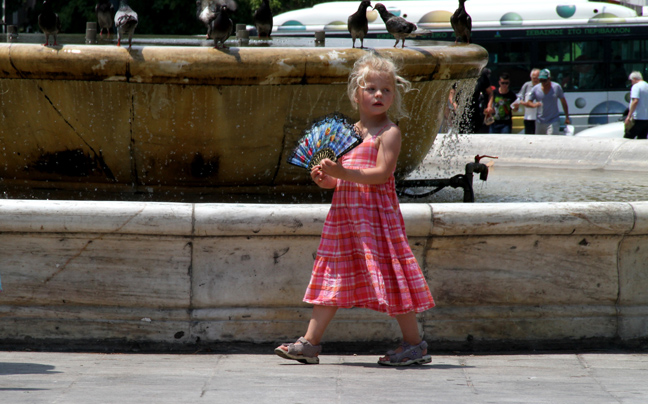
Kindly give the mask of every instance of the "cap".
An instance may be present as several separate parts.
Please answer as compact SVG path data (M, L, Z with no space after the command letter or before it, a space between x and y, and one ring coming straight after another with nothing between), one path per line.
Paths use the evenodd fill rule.
M551 76L551 74L549 70L548 69L544 69L540 71L539 75L539 79L549 79Z

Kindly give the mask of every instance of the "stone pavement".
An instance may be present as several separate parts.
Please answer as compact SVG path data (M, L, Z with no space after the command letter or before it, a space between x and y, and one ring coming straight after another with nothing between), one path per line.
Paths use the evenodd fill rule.
M641 404L648 403L648 353L582 353L482 355L434 355L432 365L404 368L389 368L376 365L376 355L322 355L320 365L303 365L268 354L109 354L18 352L0 352L0 404L34 404L47 403L66 404L135 403L176 404L199 403L309 403L536 403Z

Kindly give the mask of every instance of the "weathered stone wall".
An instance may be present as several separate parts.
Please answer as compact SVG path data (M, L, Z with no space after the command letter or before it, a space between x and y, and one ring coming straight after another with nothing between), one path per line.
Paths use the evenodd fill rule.
M179 344L221 341L273 342L302 335L311 310L302 300L328 205L265 205L1 200L0 207L0 274L5 291L0 296L0 341L45 340L59 341L116 340ZM410 242L427 278L438 306L418 317L429 342L494 341L556 341L586 338L637 340L648 335L648 202L618 203L408 204L402 206ZM400 336L395 321L384 315L361 309L341 310L328 330L326 341L379 341Z
M286 161L303 132L317 118L337 111L352 116L354 112L346 95L348 76L356 60L367 52L359 49L309 48L234 48L226 52L206 47L172 47L146 46L129 51L114 46L70 45L54 48L33 44L0 43L0 180L4 185L68 190L89 189L162 193L169 189L248 186L282 186L311 183L310 177ZM412 117L399 121L404 138L398 174L404 176L418 166L430 148L439 129L449 89L454 83L474 79L487 61L487 51L476 45L456 47L439 44L435 46L403 49L379 49L378 53L398 59L403 65L402 75L412 81L415 91L408 93L403 100Z

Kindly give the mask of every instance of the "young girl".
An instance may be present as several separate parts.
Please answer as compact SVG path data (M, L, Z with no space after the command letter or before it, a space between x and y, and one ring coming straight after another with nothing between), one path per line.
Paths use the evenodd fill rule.
M312 169L311 177L321 188L335 188L331 207L325 223L310 282L303 301L315 305L306 334L294 343L281 345L274 350L279 356L305 363L319 363L320 343L325 330L338 308L363 307L386 313L396 318L403 335L403 343L395 351L390 351L377 362L382 365L399 366L432 362L427 352L427 343L420 338L415 314L432 308L434 302L424 277L409 246L395 190L394 172L401 146L401 131L388 117L388 111L393 105L396 115L403 116L400 91L410 91L410 83L398 75L396 67L392 61L374 54L368 54L356 62L349 78L348 93L352 105L359 110L360 120L355 125L355 129L364 139L363 143L341 158L338 164L326 159Z

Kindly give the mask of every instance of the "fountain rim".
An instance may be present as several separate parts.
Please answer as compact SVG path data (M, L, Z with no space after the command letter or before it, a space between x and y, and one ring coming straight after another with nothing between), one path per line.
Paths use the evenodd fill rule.
M37 44L5 43L0 45L0 79L30 79L120 82L148 84L211 85L271 85L334 84L346 83L350 71L354 62L369 50L330 47L270 48L234 47L224 50L209 48L154 46L135 47L130 51L123 47L99 45L67 45L48 47ZM488 52L479 45L435 42L435 46L414 46L403 49L395 48L376 48L370 50L394 59L402 66L401 75L414 83L436 80L457 80L475 78L488 61Z

